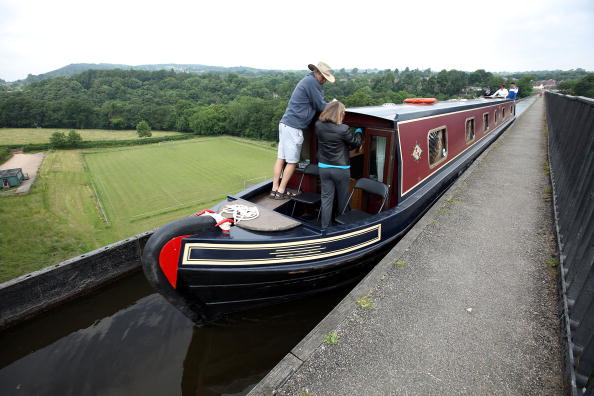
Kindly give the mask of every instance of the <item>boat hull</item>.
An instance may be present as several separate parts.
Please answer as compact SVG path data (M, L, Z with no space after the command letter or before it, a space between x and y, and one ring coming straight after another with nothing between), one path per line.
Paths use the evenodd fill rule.
M307 265L293 265L271 266L263 268L217 268L181 269L183 281L179 291L189 299L201 301L206 317L212 317L217 315L301 298L357 282L364 277L378 260L390 250L391 244L347 258L331 259Z

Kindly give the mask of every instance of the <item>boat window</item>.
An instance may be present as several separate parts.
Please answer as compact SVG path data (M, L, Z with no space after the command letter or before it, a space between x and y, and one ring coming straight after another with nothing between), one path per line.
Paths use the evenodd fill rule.
M384 182L384 177L385 157L387 138L383 136L372 135L370 140L369 153L369 178Z
M496 108L494 111L494 125L496 125L498 121L498 112Z
M430 130L428 136L429 158L429 162L430 168L434 166L445 159L447 155L447 128L444 126Z
M475 136L475 120L473 116L472 118L470 118L466 119L465 132L465 136L467 144L468 143L474 140Z
M506 114L505 109L505 107L503 107L502 110L502 119L505 119Z
M489 113L484 113L483 116L483 132L484 132L488 131L489 127Z

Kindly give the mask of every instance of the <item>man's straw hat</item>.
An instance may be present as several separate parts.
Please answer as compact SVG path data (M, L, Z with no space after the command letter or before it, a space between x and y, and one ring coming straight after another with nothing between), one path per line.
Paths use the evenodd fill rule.
M310 64L309 63L308 68L313 71L317 70L318 71L323 75L325 79L331 83L335 83L335 77L333 76L331 67L327 64L323 62L320 62L316 65Z

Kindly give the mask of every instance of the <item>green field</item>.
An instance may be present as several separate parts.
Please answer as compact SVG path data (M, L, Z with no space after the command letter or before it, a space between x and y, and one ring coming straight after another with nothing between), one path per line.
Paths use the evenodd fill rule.
M261 179L270 177L276 152L269 144L263 144L227 137L215 137L116 149L94 150L61 150L48 152L36 181L29 194L21 196L0 197L0 282L44 267L154 228L213 205L227 195L242 190L249 179Z
M113 223L121 222L132 223L149 218L157 218L163 214L188 208L197 209L225 198L227 194L237 192L243 189L247 179L269 177L276 152L270 148L224 137L178 142L171 142L143 147L97 152L84 155L108 220Z
M0 145L26 144L31 143L48 143L53 132L61 132L67 135L71 129L51 128L0 128ZM83 141L114 140L125 140L138 139L138 133L134 130L99 130L85 129L83 130L73 129L80 134ZM172 135L177 135L181 134L180 132L160 131L152 131L152 137L158 137Z

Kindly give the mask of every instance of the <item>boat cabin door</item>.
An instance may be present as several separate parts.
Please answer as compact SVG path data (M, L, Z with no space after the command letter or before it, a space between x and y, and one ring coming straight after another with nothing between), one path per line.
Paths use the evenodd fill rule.
M380 129L364 128L364 140L361 152L351 152L351 174L353 185L359 177L367 177L382 182L390 187L390 196L384 208L390 207L395 204L393 191L394 177L397 173L395 167L396 162L394 152L394 131ZM372 212L376 211L379 207L380 198L375 202L375 198L371 197L365 201L360 195L359 197L353 196L352 207Z

